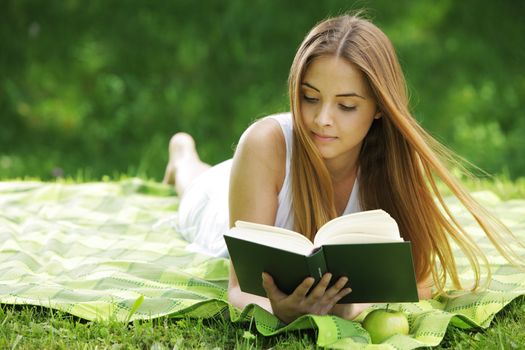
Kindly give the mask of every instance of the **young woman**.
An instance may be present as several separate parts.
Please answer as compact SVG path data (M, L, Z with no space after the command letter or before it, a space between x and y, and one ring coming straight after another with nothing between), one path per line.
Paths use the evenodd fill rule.
M318 228L332 218L360 210L384 209L397 221L403 238L412 242L415 268L420 299L425 299L443 291L448 277L456 288L462 289L449 240L453 240L463 251L471 264L476 281L471 290L479 290L482 263L490 270L489 263L483 253L450 212L436 184L438 177L463 204L503 256L511 262L520 263L520 258L513 253L505 236L514 237L508 229L479 205L450 173L445 165L454 158L420 127L409 111L405 81L392 44L382 31L370 22L357 16L346 15L326 20L316 25L304 39L294 59L289 76L289 91L291 112L263 118L249 127L241 138L233 158L212 168L199 160L192 138L188 134L177 133L170 142L170 160L166 170L165 182L174 182L181 197L177 229L190 241L192 249L212 255L228 255L221 235L238 219L293 229L312 239ZM335 314L351 320L369 305L336 303L352 289L344 287L348 280L343 276L329 289L330 273L325 274L320 283L312 289L313 278L306 278L290 296L280 291L268 274L261 276L268 298L262 298L240 291L234 268L230 266L229 301L240 309L250 303L256 303L271 311L284 322L289 322L304 314Z

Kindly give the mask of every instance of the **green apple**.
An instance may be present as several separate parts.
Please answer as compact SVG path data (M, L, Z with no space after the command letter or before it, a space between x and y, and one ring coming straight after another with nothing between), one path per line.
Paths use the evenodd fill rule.
M369 333L371 337L372 343L380 343L395 334L402 334L407 335L409 332L409 324L406 315L400 311L391 310L387 309L378 309L374 310L367 315L363 321L362 325Z

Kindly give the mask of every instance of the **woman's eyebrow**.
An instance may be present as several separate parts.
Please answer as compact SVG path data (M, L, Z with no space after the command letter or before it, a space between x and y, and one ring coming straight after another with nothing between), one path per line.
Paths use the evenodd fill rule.
M300 84L308 87L318 92L319 92L321 91L312 85L306 82L302 82L304 83Z
M358 97L363 99L366 100L366 98L356 93L352 92L351 93L347 93L341 94L336 95L336 97ZM306 82L304 82L300 85L303 85L312 89L318 92L320 92L321 91L312 85Z

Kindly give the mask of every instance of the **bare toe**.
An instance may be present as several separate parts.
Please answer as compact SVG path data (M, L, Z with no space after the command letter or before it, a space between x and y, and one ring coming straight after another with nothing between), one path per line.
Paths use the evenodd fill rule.
M174 167L178 163L183 159L187 159L193 157L198 159L197 150L196 152L195 142L191 135L183 132L179 132L174 135L170 140L169 145L169 156L170 162Z
M197 152L194 139L187 133L180 132L171 137L169 144L169 161L167 165L163 182L169 184L174 184L177 191L181 197L185 190L193 180L208 169L210 168L210 165L203 163L200 159Z

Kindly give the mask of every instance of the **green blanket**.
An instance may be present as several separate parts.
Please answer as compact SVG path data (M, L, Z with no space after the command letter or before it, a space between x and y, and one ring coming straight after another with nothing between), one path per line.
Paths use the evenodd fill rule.
M259 332L264 335L317 327L317 345L335 347L368 346L369 335L358 323L330 316L304 316L286 327L281 326L275 317L258 307L251 305L242 310L235 309L226 302L226 290L229 262L225 259L211 258L185 251L185 243L171 227L169 218L176 212L178 200L169 189L158 184L133 179L115 183L68 184L31 182L0 182L0 303L40 305L61 310L88 320L103 319L131 320L153 318L165 315L209 318L222 313L235 322L254 320ZM488 327L495 314L516 297L525 294L525 274L505 264L497 255L480 232L453 200L448 200L453 209L469 227L469 231L490 255L495 268L495 274L489 290L476 294L467 294L454 299L447 297L415 303L389 305L408 312L411 331L410 336L395 335L384 344L386 348L408 349L439 344L449 324L461 328ZM525 200L500 201L494 194L488 192L474 194L511 227L516 234L525 237ZM468 268L462 268L462 279L469 279ZM466 260L458 255L458 263L466 267Z

